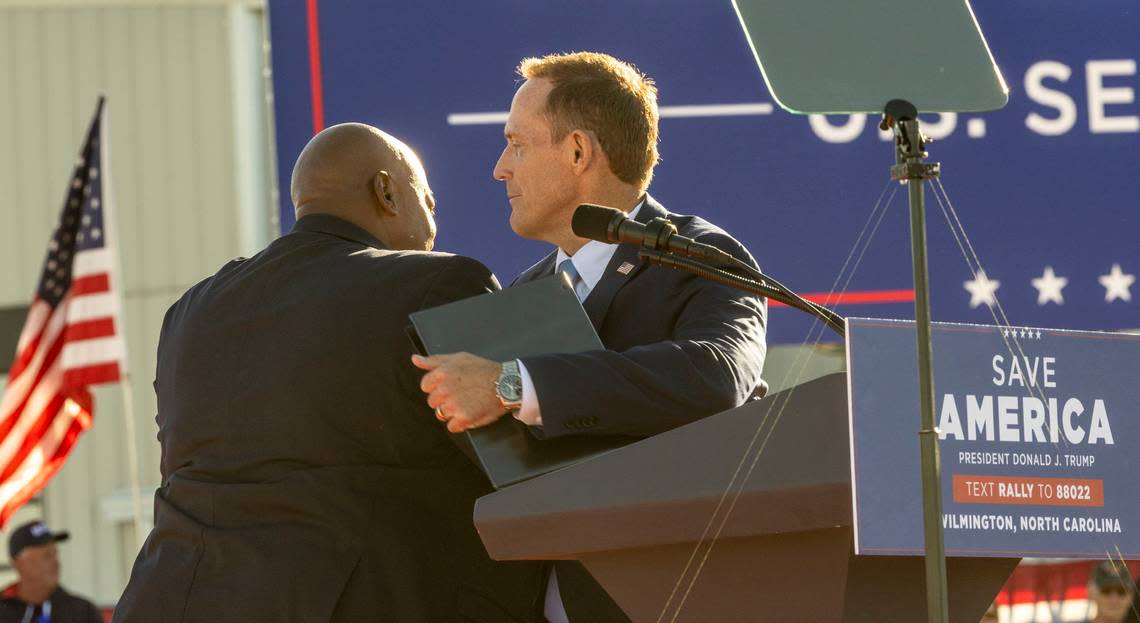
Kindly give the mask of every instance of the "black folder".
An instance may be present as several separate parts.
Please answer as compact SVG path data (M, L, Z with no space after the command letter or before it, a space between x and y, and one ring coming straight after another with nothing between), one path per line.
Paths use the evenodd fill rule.
M521 357L552 353L573 353L604 348L565 274L560 274L491 293L410 314L418 349L430 355L464 351L497 361L507 361ZM540 440L512 416L504 416L492 425L453 435L458 445L486 474L496 489L549 472L632 442L637 438L622 436L572 436Z

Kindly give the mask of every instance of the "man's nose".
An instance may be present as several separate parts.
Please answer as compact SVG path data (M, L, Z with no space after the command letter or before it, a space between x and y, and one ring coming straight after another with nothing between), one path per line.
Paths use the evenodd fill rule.
M503 157L502 154L497 161L493 169L493 178L499 181L507 181L510 176L510 171L507 166L503 163Z

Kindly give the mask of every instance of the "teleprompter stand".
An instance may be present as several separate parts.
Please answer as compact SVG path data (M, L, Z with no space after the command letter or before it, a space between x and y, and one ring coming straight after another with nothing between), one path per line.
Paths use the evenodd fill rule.
M926 558L925 573L928 622L949 621L946 570L941 522L941 499L937 432L933 421L934 397L923 192L925 181L938 175L938 164L926 164L925 140L919 128L918 112L968 112L1000 109L1008 100L1008 91L991 55L967 0L925 0L903 3L892 0L866 0L856 3L838 3L827 0L732 0L770 92L780 106L793 113L859 113L883 115L883 129L894 129L897 162L890 172L893 179L909 186L913 269L916 303L921 460Z

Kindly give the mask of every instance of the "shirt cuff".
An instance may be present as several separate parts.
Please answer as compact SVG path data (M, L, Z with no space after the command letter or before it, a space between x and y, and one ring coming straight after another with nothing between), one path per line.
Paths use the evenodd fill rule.
M525 365L521 360L518 360L519 369L522 382L522 405L514 417L528 426L542 426L542 419L537 395L530 375Z

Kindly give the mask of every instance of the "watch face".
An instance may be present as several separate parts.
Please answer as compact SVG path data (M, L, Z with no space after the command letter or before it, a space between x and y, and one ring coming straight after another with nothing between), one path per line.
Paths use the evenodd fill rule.
M504 401L512 402L520 400L522 392L522 383L521 376L511 375L507 375L500 378L497 385L497 389L500 396Z

